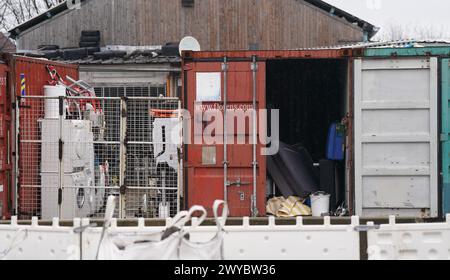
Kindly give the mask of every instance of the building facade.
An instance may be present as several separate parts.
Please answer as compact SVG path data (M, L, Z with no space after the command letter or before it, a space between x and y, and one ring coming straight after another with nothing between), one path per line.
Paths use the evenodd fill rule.
M322 1L316 0L282 0L278 1L268 0L188 0L83 0L80 6L68 7L65 2L43 14L9 31L13 38L17 39L18 49L25 50L37 49L39 45L58 45L62 48L78 46L81 30L100 30L102 34L102 45L119 45L148 46L159 45L169 42L176 42L188 35L198 39L203 50L240 50L257 49L261 50L302 48L334 45L361 41L371 38L377 31L376 27Z

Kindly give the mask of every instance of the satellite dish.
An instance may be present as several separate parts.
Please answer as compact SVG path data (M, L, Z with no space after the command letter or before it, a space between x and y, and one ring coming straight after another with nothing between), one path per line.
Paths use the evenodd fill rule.
M181 56L182 56L182 52L185 51L200 51L201 49L200 45L197 39L193 37L189 36L185 37L180 41L179 49L180 55Z

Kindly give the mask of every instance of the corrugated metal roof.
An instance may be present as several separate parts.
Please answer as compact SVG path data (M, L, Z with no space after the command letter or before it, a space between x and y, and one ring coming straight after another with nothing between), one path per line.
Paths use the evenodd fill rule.
M115 58L107 59L103 60L95 59L93 55L86 58L77 60L67 60L55 59L67 63L85 65L106 65L129 64L181 64L181 58L173 56L159 56L153 57L138 55L140 56L133 56L121 58Z
M382 42L360 42L356 43L339 45L331 46L324 46L312 48L300 49L295 50L314 50L335 49L354 49L385 48L410 48L431 47L446 46L450 46L450 40L444 40L446 39L438 40L415 40L414 39L410 40L384 41Z
M162 55L160 50L155 49L153 50L140 50L125 52L121 55L105 56L110 50L104 49L103 51L89 55L84 57L77 55L74 56L80 58L68 59L63 54L65 50L60 50L50 51L50 53L57 53L57 57L48 56L49 53L45 51L32 51L22 52L21 55L30 57L43 58L47 57L49 60L72 64L87 65L120 65L143 64L150 64L154 65L159 64L166 64L177 65L181 64L182 59L178 56L170 56ZM84 49L74 49L70 51L86 50Z

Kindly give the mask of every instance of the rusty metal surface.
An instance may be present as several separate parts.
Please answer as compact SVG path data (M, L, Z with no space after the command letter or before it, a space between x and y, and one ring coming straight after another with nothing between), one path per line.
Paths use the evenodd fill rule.
M359 50L345 49L328 49L326 50L300 50L278 51L242 51L184 52L183 69L185 70L184 81L186 86L184 100L185 108L192 112L195 98L195 72L221 72L220 66L224 56L231 61L230 64L241 64L248 72L251 59L256 55L261 65L265 65L266 60L287 59L348 59L360 51ZM195 147L188 147L188 157L187 161L189 167L186 171L188 196L190 205L194 202L203 202L205 201L193 199L192 195L198 198L198 196L208 196L202 192L195 193L199 189L197 180L204 177L205 181L199 184L204 185L219 186L223 176L218 168L222 162L223 152L221 155L222 146L217 146L218 156L216 169L212 168L207 169L203 168L205 173L199 177L198 167L201 167L202 159L202 147ZM348 143L349 152L348 171L348 179L350 191L350 196L352 195L353 181L353 144L350 140ZM234 84L240 83L239 90L251 92L248 88L252 79L246 78L245 70L241 70L241 75ZM266 92L265 91L266 77L258 77L258 88L263 91L258 94L265 99ZM353 120L353 108L351 100L348 117L349 127L352 128ZM243 102L251 102L251 97L241 93L239 100ZM352 71L351 64L349 64L348 75L348 83L352 85ZM265 164L258 167L264 170L259 176L265 177ZM353 95L350 85L347 93L352 101ZM212 192L211 196L222 196L221 192ZM238 158L244 157L245 152L236 153ZM190 189L191 185L196 185L194 193ZM264 156L259 161L265 163L266 160ZM348 136L351 140L353 136L351 132ZM264 184L261 179L259 183L260 186ZM262 108L265 108L265 104L261 104ZM261 67L259 71L263 71ZM208 178L213 181L206 180Z
M314 58L336 58L349 57L353 56L355 50L351 49L307 49L303 50L279 50L271 51L273 50L261 51L213 51L191 52L192 51L185 52L183 57L185 61L200 59L216 59L225 57L232 58L244 58L251 59L252 56L257 56L259 60L274 59L283 59Z
M55 66L58 72L62 77L71 76L73 79L78 80L78 66L51 61L44 59L40 59L18 56L10 56L7 59L11 71L10 76L10 82L14 87L15 91L13 95L17 97L21 96L21 74L24 74L26 79L25 91L27 96L44 96L44 85L47 85L50 78L46 66L51 65ZM21 161L19 156L19 166L13 169L17 170L25 165L27 166L27 173L31 176L24 176L25 180L20 181L17 185L19 189L17 190L18 198L18 203L17 207L20 213L26 213L31 216L38 212L37 206L29 206L21 204L25 201L29 201L32 198L38 196L36 190L20 188L20 185L28 185L33 182L26 181L26 178L38 177L40 170L40 165L39 148L38 144L31 144L33 153L28 155L27 162ZM41 116L36 115L34 116L29 115L28 120L30 121L28 129L35 131L39 131L38 120ZM29 104L21 104L24 106L31 106L33 102L40 102L33 100L28 100ZM15 145L11 144L11 151L15 152ZM19 102L19 100L14 100L14 102ZM15 140L10 143L16 143ZM20 147L22 150L26 147ZM15 126L12 131L16 130Z
M187 175L186 189L188 194L188 206L198 205L211 206L216 199L223 199L226 195L224 189L224 148L222 144L216 145L216 154L215 164L204 165L204 151L203 147L212 145L193 144L187 146L187 162L185 171ZM251 183L253 179L252 156L252 146L247 140L245 145L228 145L228 180L234 184L228 187L228 198L231 215L235 217L251 216L251 198L253 194L253 187ZM252 75L251 62L230 62L228 72L228 102L227 108L244 108L253 107L252 102ZM186 66L189 70L184 78L188 80L185 106L194 117L197 92L196 91L196 72L211 72L222 73L222 64L218 62L192 63ZM258 153L257 190L257 207L260 215L265 216L266 158ZM262 109L266 109L265 84L265 63L261 62L258 64L257 81L257 106ZM224 83L222 78L221 86L222 90L221 102L204 102L203 105L209 106L224 105ZM235 139L238 135L230 135L230 139ZM262 150L262 145L258 143L258 150ZM193 128L195 124L193 118L191 124ZM192 135L192 143L194 143L194 135ZM246 135L251 135L247 129ZM207 209L209 213L212 209Z
M11 183L10 179L11 173L11 155L7 152L9 151L8 146L11 141L11 103L10 96L8 93L8 86L7 82L8 72L8 68L6 64L0 63L0 218L10 218L11 212L10 213L12 202Z

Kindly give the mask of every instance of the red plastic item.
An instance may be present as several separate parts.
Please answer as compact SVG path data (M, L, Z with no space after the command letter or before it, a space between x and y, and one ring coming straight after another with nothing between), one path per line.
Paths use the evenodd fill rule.
M46 68L49 73L51 80L49 80L49 84L54 86L58 85L62 85L66 87L70 87L75 93L76 91L76 96L95 97L95 93L84 89L76 85L73 85L68 82L58 73L57 68L53 65L47 65ZM82 110L86 110L86 104L90 103L93 107L95 112L101 113L101 106L99 100L92 99L86 98L88 99L83 99L77 100ZM69 95L72 95L71 92L67 91Z

